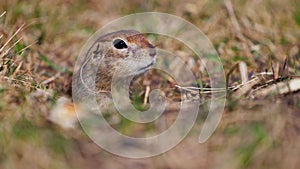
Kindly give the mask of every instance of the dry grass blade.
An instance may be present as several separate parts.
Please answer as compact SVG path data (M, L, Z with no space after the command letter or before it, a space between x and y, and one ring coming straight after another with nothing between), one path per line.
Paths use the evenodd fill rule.
M15 33L8 39L0 49L0 53L2 53L4 49L9 43L18 33L22 31L25 25L26 24L22 24L21 27L19 27Z
M287 70L288 66L287 63L288 65L288 57L286 57L284 63L283 67L280 74L280 77L283 77L284 75L284 71ZM288 71L287 72L288 74Z
M29 48L33 45L37 43L39 41L36 41L32 43L21 49L19 52L20 53L24 52L25 50Z
M239 64L239 69L242 82L242 84L246 83L249 79L248 78L248 72L246 63L241 61Z
M11 78L14 78L19 71L23 63L22 60L17 67L14 72L11 76Z
M22 40L22 37L20 38L11 46L6 50L5 51L3 54L3 56L7 55L10 51L12 49Z
M300 79L293 79L289 81L284 81L274 84L267 86L267 87L257 91L253 94L257 97L263 97L282 94L287 94L293 92L299 91L300 89Z
M230 89L229 88L229 80L230 76L233 72L238 66L238 63L236 63L233 67L232 66L226 75L226 90Z
M0 16L0 18L6 14L6 11L2 12L2 14Z
M184 87L177 85L175 86L180 89L194 94L199 94L197 93L204 94L218 93L222 93L226 91L226 88L207 88L191 87Z
M53 81L61 75L61 74L59 71L58 73L51 77L47 79L40 83L43 85L47 84Z
M235 30L237 37L241 40L245 42L246 40L246 39L243 35L241 31L241 29L236 16L234 10L232 3L230 0L224 0L225 5L227 10L233 26Z
M274 69L273 62L271 60L271 68L273 76L273 80L275 80L277 77L276 73Z
M261 82L261 79L257 77L253 78L252 80L250 80L247 82L239 86L238 87L236 91L232 94L232 98L234 99L238 99L246 95L253 87L254 86Z
M212 91L224 91L227 89L225 88L212 88L198 87L189 86L185 87L177 85L175 85L176 87L180 89L193 90L197 90ZM228 87L231 88L233 87Z
M260 85L256 88L260 88L260 86L263 86L270 83L270 77L271 75L273 78L273 73L267 72L263 72L258 74L257 74L250 80L237 86L233 88L232 87L232 91L234 91L234 93L232 93L232 98L234 99L238 99L242 97L245 97L249 94L247 93L252 93L253 91L254 86ZM274 82L274 80L271 80L271 82Z
M147 104L150 91L150 86L148 86L150 85L146 86L145 96L144 97L143 105L146 105Z

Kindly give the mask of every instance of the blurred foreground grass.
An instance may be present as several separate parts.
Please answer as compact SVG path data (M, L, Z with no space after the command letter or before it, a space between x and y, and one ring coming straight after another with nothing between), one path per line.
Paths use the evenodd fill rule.
M282 1L278 0L254 1L232 1L236 16L244 39L240 38L233 25L223 1L200 1L192 0L185 2L168 0L143 2L139 1L83 1L79 0L71 1L67 0L41 1L6 1L0 0L0 4L3 14L0 18L0 53L1 57L0 70L0 168L114 168L257 168L297 168L300 164L298 158L300 154L300 99L299 92L264 99L228 101L222 120L215 134L204 144L197 143L197 139L201 125L196 125L189 137L172 150L160 156L142 160L121 158L110 154L100 149L89 140L81 130L75 131L64 131L47 121L46 118L57 97L64 94L70 94L71 73L77 56L85 42L97 29L116 18L136 12L153 11L166 12L183 17L200 28L208 37L217 49L224 64L225 71L229 71L232 66L241 60L247 64L250 73L261 72L272 69L271 64L279 71L283 66L285 58L288 58L288 66L286 74L300 76L300 4L297 0ZM120 123L121 132L128 134L148 130L150 126L134 128L132 124L125 120ZM181 47L165 41L156 42L161 48L168 47L176 52L180 51ZM238 72L234 72L231 77L230 84L234 84L240 81ZM157 86L169 86L167 80L163 78ZM199 115L199 121L203 121L206 115ZM143 99L136 98L136 103L142 103ZM11 37L11 42L6 44ZM142 97L143 93L136 96Z

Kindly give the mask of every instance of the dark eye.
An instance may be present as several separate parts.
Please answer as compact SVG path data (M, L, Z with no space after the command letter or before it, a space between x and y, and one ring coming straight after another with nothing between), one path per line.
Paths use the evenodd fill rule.
M118 49L122 49L127 48L127 47L126 43L122 40L121 39L117 39L113 41L113 43L114 47Z

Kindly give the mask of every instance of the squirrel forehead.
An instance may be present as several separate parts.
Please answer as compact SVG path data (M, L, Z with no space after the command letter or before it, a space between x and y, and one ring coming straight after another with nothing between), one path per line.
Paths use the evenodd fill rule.
M144 35L137 31L133 30L119 30L121 31L112 32L103 36L99 39L102 39L99 41L110 41L114 39L120 38L121 39L127 40L128 43L135 44L143 48L154 48L154 46L148 41Z
M136 34L134 35L133 35L126 37L126 40L130 43L132 43L137 44L137 45L142 47L143 48L154 48L154 46L148 41L144 35L140 34Z

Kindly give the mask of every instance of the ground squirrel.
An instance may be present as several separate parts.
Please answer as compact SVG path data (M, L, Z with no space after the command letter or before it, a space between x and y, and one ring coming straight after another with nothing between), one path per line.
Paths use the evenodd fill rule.
M122 30L114 32L99 37L89 49L84 58L77 58L81 59L80 64L77 68L75 68L74 74L80 74L80 76L73 77L73 85L81 86L77 90L72 93L79 96L87 93L89 87L95 85L96 91L104 91L104 96L110 98L111 83L113 75L117 71L117 75L125 78L127 77L140 75L148 71L155 62L156 58L156 48L148 41L144 35L137 31L133 30ZM49 120L57 124L63 128L75 128L77 121L77 117L74 108L73 103L64 97L61 97L50 113ZM94 84L90 84L83 80L91 76L95 76ZM106 101L101 103L105 107Z

